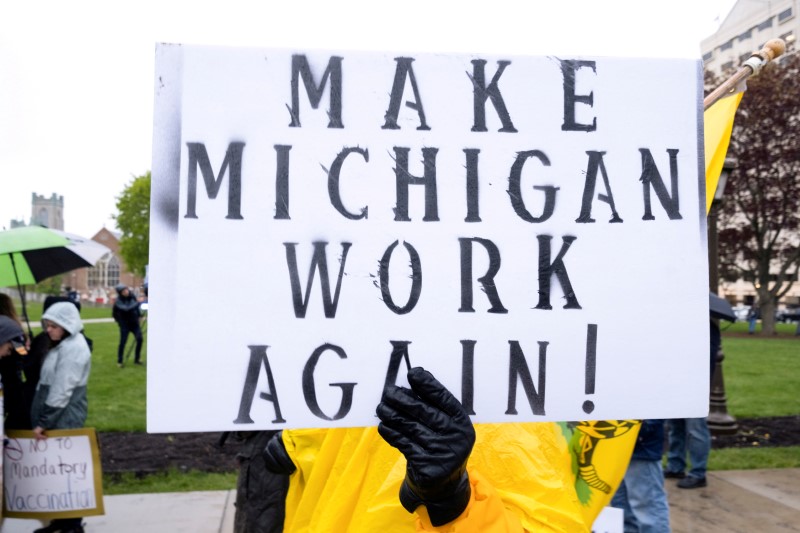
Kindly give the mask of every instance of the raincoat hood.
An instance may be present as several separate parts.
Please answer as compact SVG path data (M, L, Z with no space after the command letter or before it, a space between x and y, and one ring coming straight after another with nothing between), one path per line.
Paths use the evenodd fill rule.
M72 335L76 334L83 330L83 325L78 311L74 304L65 302L59 302L52 305L42 316L42 320L49 320L59 325Z

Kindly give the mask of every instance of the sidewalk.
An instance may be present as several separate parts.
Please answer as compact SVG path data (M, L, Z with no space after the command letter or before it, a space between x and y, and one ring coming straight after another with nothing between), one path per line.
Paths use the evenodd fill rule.
M108 317L106 318L82 319L82 324L105 323L109 323L114 322L114 318ZM41 328L41 321L31 321L30 324L31 328Z
M129 533L165 533L169 532L182 533L233 533L233 525L235 490L222 491L104 496L105 515L84 518L86 532ZM0 533L30 533L43 525L38 520L6 519L0 529Z
M690 490L676 489L674 480L667 480L673 533L779 533L800 532L800 468L787 469L710 472L708 476L708 487ZM87 532L131 533L145 531L149 533L185 532L202 533L232 533L235 491L230 491L105 496L106 515L85 519ZM41 526L37 520L6 519L0 533L29 533Z

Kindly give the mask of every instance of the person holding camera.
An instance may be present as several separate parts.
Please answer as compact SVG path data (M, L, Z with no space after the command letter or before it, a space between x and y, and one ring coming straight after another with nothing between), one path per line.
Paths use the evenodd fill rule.
M141 313L140 304L135 295L127 286L120 284L116 286L118 296L114 304L112 315L119 327L120 333L120 339L118 349L118 365L121 369L124 364L124 352L129 334L133 334L136 342L134 364L141 365L141 352L143 341L143 337L140 325L140 321Z

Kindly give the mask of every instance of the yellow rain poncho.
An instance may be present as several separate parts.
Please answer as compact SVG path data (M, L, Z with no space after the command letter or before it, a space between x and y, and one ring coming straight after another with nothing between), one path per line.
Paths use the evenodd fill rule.
M539 531L589 532L596 516L607 503L625 473L639 426L633 421L610 421L572 425L554 423L476 424L476 442L468 463L472 494L467 508L458 519L438 528L431 526L423 506L411 515L399 504L398 493L407 468L405 458L382 439L375 428L347 428L323 430L289 430L283 432L284 445L298 469L292 476L286 503L285 531L289 533L310 532L316 533L441 531L450 533L471 532L479 533Z

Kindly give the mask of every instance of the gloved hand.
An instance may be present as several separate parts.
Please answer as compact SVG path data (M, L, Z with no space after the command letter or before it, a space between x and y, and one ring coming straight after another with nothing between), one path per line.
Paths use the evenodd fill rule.
M401 451L407 460L406 476L400 491L400 502L407 511L412 512L420 505L425 505L432 524L438 527L456 519L468 505L471 491L466 464L475 441L475 433L470 418L457 399L428 371L418 367L409 370L407 378L412 390L402 387L388 386L376 411L381 421L377 429L386 442Z
M282 431L279 431L270 438L265 448L262 452L266 468L271 472L276 474L289 475L295 472L296 468L289 455L282 440Z

